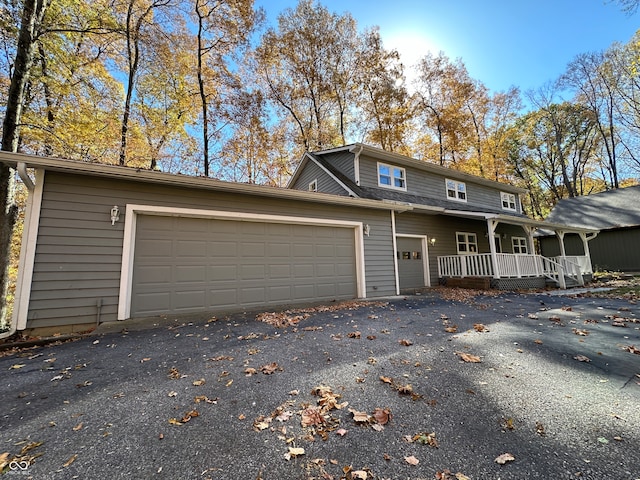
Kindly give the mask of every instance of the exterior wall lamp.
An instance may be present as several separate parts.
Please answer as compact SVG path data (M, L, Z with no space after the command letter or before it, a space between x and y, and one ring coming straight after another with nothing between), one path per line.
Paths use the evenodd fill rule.
M435 246L436 242L436 238L432 237L429 238L429 243L431 246Z
M111 224L115 226L115 222L119 220L120 212L119 208L117 205L113 206L113 207L110 212Z
M369 236L370 234L370 228L369 224L365 224L363 228L363 231L366 236Z

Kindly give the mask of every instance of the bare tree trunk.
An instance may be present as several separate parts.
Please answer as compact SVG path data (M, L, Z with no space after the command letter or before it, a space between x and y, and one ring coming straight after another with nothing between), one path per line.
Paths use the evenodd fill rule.
M198 44L197 65L197 77L202 110L203 134L203 157L204 176L209 177L209 144L208 121L208 108L203 75L203 58L206 50L203 43L204 27L204 15L200 10L200 1L196 0L195 7L195 11L198 18L198 29L197 40Z
M34 60L37 30L41 24L48 5L48 0L25 0L19 34L13 73L7 98L7 104L3 126L1 150L14 152L18 151L19 139L19 129L26 86L29 80L30 71ZM13 194L13 176L9 167L4 164L0 164L0 288L2 294L2 320L6 315L6 304L8 284L8 268L10 255L11 237L17 216L18 208L14 203Z

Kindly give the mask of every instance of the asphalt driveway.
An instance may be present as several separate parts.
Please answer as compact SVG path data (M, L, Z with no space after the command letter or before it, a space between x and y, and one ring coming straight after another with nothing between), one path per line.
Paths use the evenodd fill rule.
M257 321L255 312L221 318L157 319L101 327L93 336L74 341L4 353L0 360L1 380L0 462L8 478L59 479L340 479L549 479L640 480L640 354L640 307L626 300L508 293L472 297L464 291L435 290L423 295L371 302L259 317L271 323Z

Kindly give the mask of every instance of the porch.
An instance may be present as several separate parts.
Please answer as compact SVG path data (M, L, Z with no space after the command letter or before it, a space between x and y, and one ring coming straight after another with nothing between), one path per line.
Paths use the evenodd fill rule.
M495 279L509 279L540 278L549 279L563 289L569 286L585 286L585 276L593 274L589 256L560 256L552 258L530 254L485 253L483 254L473 254L437 256L439 278L452 278L481 277Z

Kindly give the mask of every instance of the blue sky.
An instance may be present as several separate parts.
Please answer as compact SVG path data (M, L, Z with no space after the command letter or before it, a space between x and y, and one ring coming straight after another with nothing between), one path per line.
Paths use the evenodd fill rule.
M518 86L523 92L540 87L563 73L568 63L578 54L606 50L613 42L627 43L640 27L640 14L626 16L615 1L603 0L394 0L390 1L362 0L321 0L322 5L337 13L349 12L356 20L360 29L378 25L386 48L398 48L406 65L412 65L428 50L435 54L442 50L451 59L461 58L472 77L483 82L491 91L502 91L512 86ZM287 7L295 8L298 0L256 0L256 5L265 8L269 22L275 22L278 14Z

